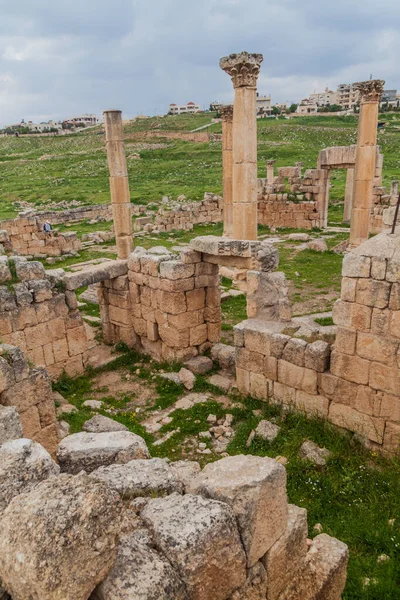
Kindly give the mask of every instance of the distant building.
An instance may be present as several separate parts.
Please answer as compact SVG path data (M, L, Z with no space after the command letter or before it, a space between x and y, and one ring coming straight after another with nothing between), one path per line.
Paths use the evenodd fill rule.
M348 110L353 108L359 101L360 96L359 91L355 89L354 84L339 84L337 90L337 103L344 109Z
M387 105L391 106L392 107L397 107L397 105L399 101L399 95L397 94L397 90L384 90L382 94L381 99L380 106Z
M224 104L218 101L215 101L210 103L210 111L214 112L218 112L219 110Z
M338 99L338 93L328 89L328 87L326 87L324 92L310 94L309 99L315 103L318 107L322 107L331 106L337 104L339 104Z
M264 114L270 114L272 110L271 100L271 96L262 95L257 92L256 99L256 111L257 115Z
M185 105L170 104L169 107L169 114L175 115L184 114L192 114L197 113L201 111L200 105L195 104L194 102L189 102Z
M288 104L286 103L275 103L273 106L273 108L276 108L283 112L288 108Z
M93 114L85 114L78 116L67 119L63 122L73 127L87 127L96 125L99 123L99 119Z
M301 101L297 108L296 112L301 115L316 114L317 112L318 107L315 101L310 98L306 98Z

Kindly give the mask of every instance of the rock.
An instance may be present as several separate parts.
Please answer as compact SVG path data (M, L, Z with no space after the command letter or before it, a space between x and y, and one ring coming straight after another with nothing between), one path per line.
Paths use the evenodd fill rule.
M174 492L183 493L183 485L177 476L165 461L159 458L153 458L151 459L137 459L125 464L115 464L99 468L91 473L91 477L105 481L109 487L119 493L124 500L140 496L165 496Z
M275 440L279 433L280 427L267 420L263 420L259 422L259 423L255 431L256 436L261 438L266 441L271 442Z
M316 238L307 243L307 249L310 249L319 252L323 252L328 250L327 244L325 240L322 238Z
M189 390L193 389L195 382L195 376L192 372L185 368L182 368L178 373L180 381L185 387L185 388Z
M46 273L44 267L41 262L29 261L31 262L25 261L16 260L15 265L17 278L23 281L41 280L45 279Z
M156 548L166 556L187 586L187 598L218 600L225 600L232 592L243 584L246 578L245 557L236 525L235 519L229 507L225 504L189 494L183 496L173 494L165 498L150 500L141 513L141 517L153 533Z
M323 532L323 526L319 523L318 523L314 525L313 530L314 532L319 534Z
M195 461L191 461L181 460L182 461L171 462L169 465L170 469L174 472L176 476L182 483L184 487L184 490L187 494L190 490L190 486L194 479L200 472L201 468L199 463Z
M57 456L62 472L66 472L76 474L83 470L87 472L91 472L100 467L109 465L114 463L123 464L135 459L150 458L149 452L145 442L140 436L127 431L116 431L114 432L90 433L82 432L71 435L63 439L58 447Z
M109 489L106 484L94 480L83 474L75 476L64 474L41 483L27 494L22 494L14 498L0 518L0 576L14 600L59 600L64 599L87 600L94 588L105 578L112 566L115 558L115 550L122 512L122 504L117 494Z
M164 379L171 381L176 384L179 385L183 384L182 383L181 381L178 373L160 373L158 376Z
M171 565L167 558L158 553L142 540L136 532L134 533L121 539L117 549L117 555L114 565L106 578L97 588L90 600L187 600L185 586Z
M105 416L97 414L90 419L84 423L83 428L82 426L83 431L91 433L99 433L115 431L128 431L128 429L125 425Z
M210 394L192 392L179 400L174 405L175 409L180 408L185 410L192 407L196 404L207 402L210 398Z
M390 560L390 557L388 555L384 554L383 554L379 556L377 560L378 563L386 562Z
M234 379L231 375L227 373L225 374L217 373L208 378L208 382L213 385L221 389L225 392L229 392L234 383Z
M196 356L185 362L184 365L186 368L196 375L197 374L205 374L213 368L213 361L209 358L205 356Z
M293 241L298 241L305 242L309 241L310 237L308 234L304 233L293 233L288 236L288 240Z
M208 421L206 422L212 424L217 422L217 416L212 414L209 414L206 420Z
M70 414L78 412L78 411L77 407L71 404L67 403L68 404L63 404L57 407L56 410L56 416L59 417L64 414Z
M288 463L288 458L284 456L277 456L276 455L275 460L284 466L286 466Z
M200 438L205 439L211 439L212 437L210 431L203 431L198 434Z
M5 443L5 442L23 437L23 432L22 427L17 409L12 406L0 406L0 445Z
M61 440L70 435L70 428L71 430L69 423L63 420L58 422L58 427L59 439Z
M308 460L318 466L326 466L326 460L331 456L331 452L327 449L318 447L315 443L307 439L300 448L299 453L300 458Z
M253 566L269 549L285 531L288 515L288 508L286 492L286 472L282 465L270 458L240 455L225 458L207 465L193 483L192 489L195 493L229 504L236 517L241 537L246 552L248 568Z
M0 446L0 512L4 510L12 498L24 492L28 492L40 482L48 478L59 474L59 468L50 455L41 445L29 439L22 438L6 442Z
M248 570L246 581L242 587L233 593L229 600L263 600L267 597L269 600L269 596L266 596L267 590L267 576L266 571L261 562L257 562L253 567Z
M245 443L246 448L249 448L251 445L256 435L255 430L252 430L249 435L246 441L246 445Z
M84 402L83 402L82 406L89 408L93 410L100 410L103 406L103 402L96 400L88 400Z

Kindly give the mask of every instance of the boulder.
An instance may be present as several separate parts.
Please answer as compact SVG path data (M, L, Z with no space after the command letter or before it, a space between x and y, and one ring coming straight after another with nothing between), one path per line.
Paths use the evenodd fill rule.
M167 557L186 585L188 593L187 597L196 600L226 600L230 594L244 583L246 578L245 557L234 517L230 509L226 504L188 494L184 496L173 494L165 498L150 500L142 511L141 516L147 526L152 530L156 547L160 551Z
M145 442L140 436L127 431L117 431L113 432L91 433L82 432L68 436L61 441L57 451L57 456L62 472L66 472L76 474L83 470L87 472L91 472L100 467L109 465L115 463L123 464L135 459L150 458L149 452Z
M86 401L81 405L92 410L101 410L103 406L103 402L102 402L98 400L88 400Z
M288 240L293 241L298 241L305 242L309 241L310 237L307 233L293 233L288 236Z
M41 483L27 494L22 494L14 498L0 518L0 576L14 600L87 600L94 588L105 578L112 566L115 558L115 551L122 513L122 505L118 495L102 482L96 481L84 474L73 476L65 474L53 477Z
M264 600L266 599L270 600L269 596L266 596L267 590L267 577L265 569L261 562L257 562L253 567L248 570L247 574L247 578L243 586L233 593L229 600Z
M283 466L276 461L267 457L261 457L240 455L225 458L207 465L193 483L192 492L227 503L231 508L236 517L243 544L247 555L247 564L250 568L262 557L284 532L286 528L288 515L288 508L286 492L286 472Z
M326 460L331 456L331 452L325 448L321 448L313 442L307 439L300 448L299 453L300 458L308 460L318 466L326 466Z
M23 437L23 431L18 412L15 407L11 406L0 406L0 445L5 443L5 442Z
M273 423L267 420L263 420L259 422L259 423L255 431L255 435L261 438L266 441L271 442L275 440L279 433L280 427Z
M48 452L38 443L28 439L22 438L6 442L0 446L0 512L3 511L14 497L24 492L28 492L39 483L49 477L54 476L59 474L59 467L53 460Z
M213 368L213 361L209 358L205 356L196 356L185 362L184 366L194 374L205 374Z
M128 428L124 425L110 418L98 414L94 416L83 424L83 431L91 433L99 433L115 431L128 431Z
M328 247L326 241L322 238L316 238L307 243L307 248L318 252L323 252L328 250Z
M138 534L135 532L129 536L122 538L118 546L116 560L110 572L106 578L97 588L90 600L187 600L185 587L175 570L167 559L144 542Z
M146 459L148 460L138 459L125 464L115 464L99 468L91 473L91 477L105 481L112 489L119 493L124 500L141 496L165 496L173 492L183 493L183 485L176 475L165 461L159 458Z
M181 368L181 369L178 374L179 376L180 382L183 384L185 388L189 390L193 389L195 382L195 375L189 370L185 368Z
M192 461L180 460L182 461L171 462L169 465L170 468L182 483L184 487L185 492L188 492L190 490L190 486L196 476L200 473L201 469L200 465L197 461Z

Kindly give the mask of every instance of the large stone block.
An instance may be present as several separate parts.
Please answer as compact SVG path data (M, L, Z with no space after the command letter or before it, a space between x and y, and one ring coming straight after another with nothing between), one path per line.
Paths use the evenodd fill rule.
M368 360L380 362L391 365L395 362L395 357L399 343L395 340L367 333L359 332L357 336L357 344L356 349L357 355Z
M346 354L342 354L334 350L331 356L331 373L336 376L347 380L353 382L364 385L368 384L370 362L357 356L351 356Z
M165 498L150 500L141 513L141 517L153 533L156 548L164 554L187 586L188 596L194 600L224 600L246 581L246 558L241 543L235 520L230 508L224 503L188 494L184 496L173 494Z
M236 367L249 371L262 374L264 370L264 355L259 353L250 351L245 348L236 348Z
M127 431L112 431L114 432L94 433L88 433L84 432L78 433L68 436L62 440L58 448L57 457L62 471L74 474L76 474L83 470L89 473L102 466L106 466L114 463L123 464L135 459L151 458L144 440L139 436Z
M23 436L23 432L22 427L18 413L15 407L5 407L0 405L0 445L5 443L5 442L20 438Z
M386 365L376 362L372 362L370 368L370 372L369 385L374 389L383 391L391 394L400 395L400 375L399 370L396 364L391 366Z
M302 339L298 338L291 338L286 344L282 354L282 358L283 360L301 367L305 367L305 353L307 346L307 342Z
M64 599L87 600L94 588L105 578L112 566L115 558L115 548L120 527L122 507L118 494L112 491L102 482L95 481L83 474L76 476L61 475L42 482L29 492L15 497L3 513L0 520L1 535L0 544L0 576L15 600L35 599L46 600Z
M342 268L342 277L363 278L369 278L371 269L371 261L370 257L364 256L360 256L353 253L349 253L344 256Z
M292 364L283 360L278 360L278 381L293 388L302 390L312 394L317 394L317 375L316 371Z
M391 288L391 284L385 281L379 281L372 279L360 279L357 284L356 301L358 304L365 305L382 309L386 308L388 306L389 302Z
M286 474L285 469L273 459L242 455L226 458L207 465L193 483L192 490L206 497L228 503L236 517L243 544L246 550L248 567L252 566L260 559L285 531L287 518Z
M304 412L308 415L324 418L328 416L329 400L325 397L321 395L310 394L306 392L300 390L296 390L295 398L294 403L298 410Z
M372 441L382 444L385 426L385 422L383 419L375 418L359 412L352 407L336 402L330 403L328 419L334 424L340 427L354 432Z
M329 367L330 353L330 346L328 343L321 340L318 340L312 343L307 344L304 355L304 366L319 372L323 372Z

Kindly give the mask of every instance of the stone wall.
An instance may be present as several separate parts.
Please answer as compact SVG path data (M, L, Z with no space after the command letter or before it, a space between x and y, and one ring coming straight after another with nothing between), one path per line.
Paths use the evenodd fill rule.
M200 202L194 202L183 204L175 210L171 210L161 207L155 219L155 227L160 232L176 230L191 230L195 224L215 223L223 221L223 198L210 193L205 193L204 199Z
M400 235L379 234L344 257L341 297L334 306L333 318L337 328L336 340L332 346L321 340L310 343L286 334L288 324L251 318L235 326L236 365L237 384L240 392L264 399L270 398L276 402L327 419L337 426L355 432L375 447L392 453L398 449L400 438L400 378L397 358L400 345Z
M36 441L43 445L51 454L55 454L59 441L51 383L49 376L46 370L42 368L30 367L21 349L8 344L0 343L0 421L2 413L9 414L1 407L15 407L18 412L22 427L23 436ZM3 432L5 427L0 427ZM0 444L4 442L0 438Z
M310 229L323 226L323 221L320 213L325 191L326 177L326 171L316 169L306 171L304 177L301 176L301 169L297 167L283 167L278 169L278 175L272 184L268 184L267 179L258 179L258 223L276 228L283 227Z
M78 252L81 248L81 243L74 232L59 233L54 231L48 232L43 231L43 221L37 216L32 217L28 216L0 222L0 230L6 230L13 250L20 255L37 257L56 256Z
M38 367L46 367L52 378L58 378L64 370L71 377L82 373L88 357L88 350L97 344L90 336L77 308L76 294L69 292L63 293L62 277L66 274L61 270L45 271L41 263L27 261L24 257L0 258L0 338L3 343L11 344L19 347L33 364Z

